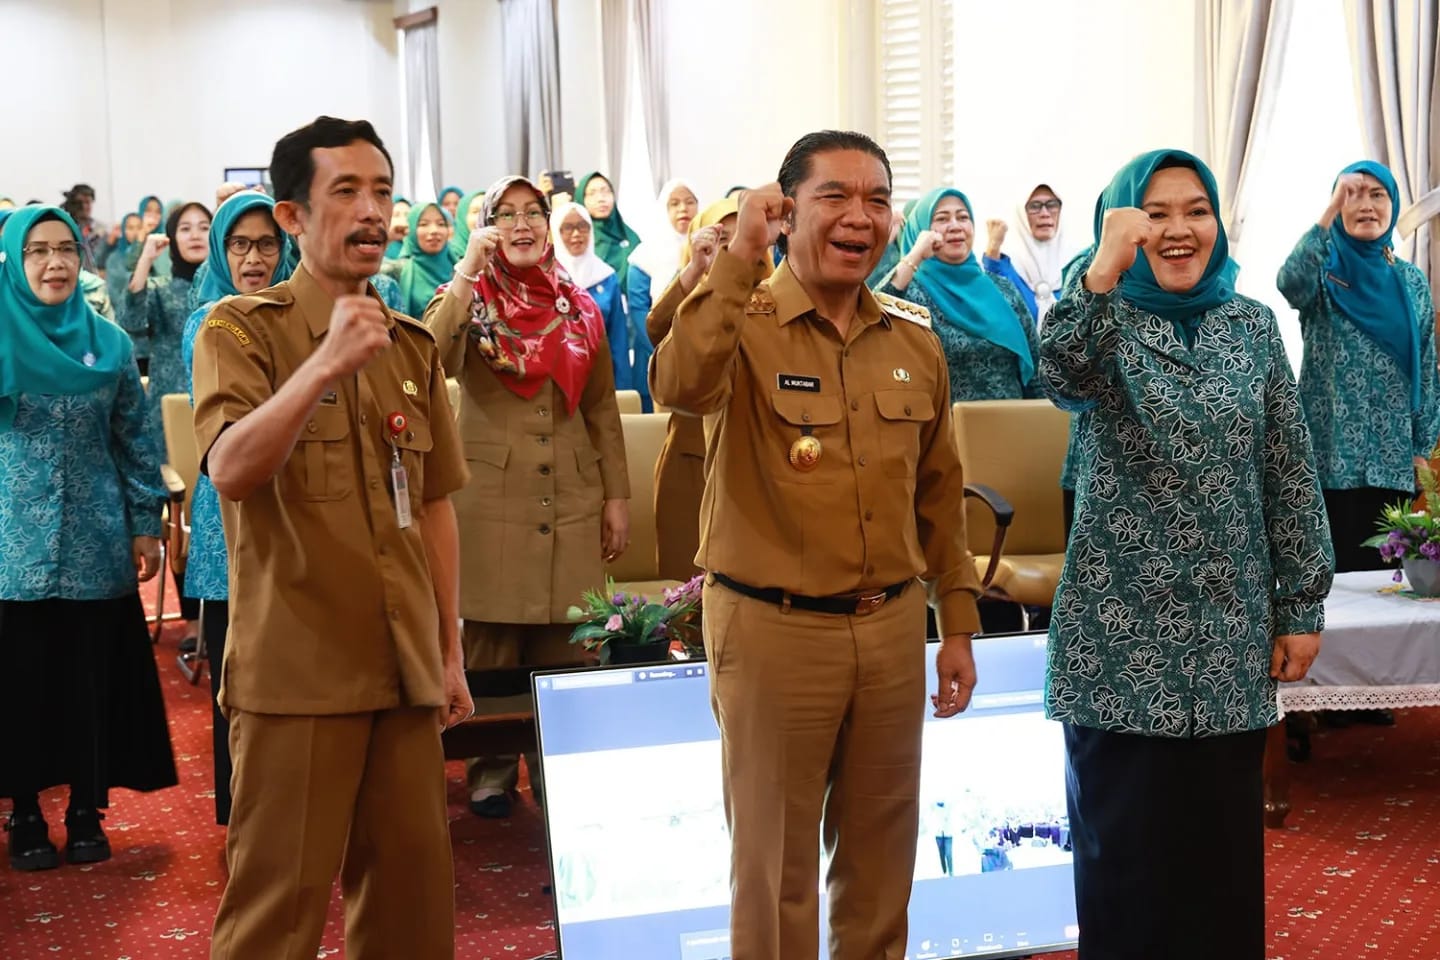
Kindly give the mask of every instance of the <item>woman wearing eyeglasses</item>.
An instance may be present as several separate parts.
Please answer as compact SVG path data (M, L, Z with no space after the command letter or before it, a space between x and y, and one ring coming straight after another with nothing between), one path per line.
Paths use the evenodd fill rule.
M38 798L40 792L61 784L69 787L65 857L73 865L109 859L110 847L100 823L110 787L155 790L177 783L160 689L137 584L158 573L161 506L160 456L146 425L146 404L128 335L93 312L78 289L82 236L72 220L58 208L35 206L14 212L0 241L0 568L0 779L0 796L14 799L7 825L9 862L15 870L51 869L61 862Z
M182 340L182 365L187 375L192 405L194 400L192 371L195 339L213 305L224 297L250 295L289 278L293 268L288 253L291 242L273 218L274 199L262 193L247 191L233 195L218 207L208 240L209 252L198 292L199 306L185 323ZM192 497L189 546L183 594L200 604L200 621L206 643L212 699L214 788L217 825L229 824L231 767L227 721L213 699L218 696L228 624L228 566L219 497L207 474L199 474Z
M630 327L626 305L615 271L596 254L592 219L584 207L574 202L565 202L550 215L551 239L558 262L576 285L586 290L601 311L609 347L616 389L633 389L644 380L644 370L633 371L629 346Z
M1040 396L1034 378L1038 346L1035 325L1020 293L1011 281L983 272L973 251L974 223L970 203L963 193L953 188L939 188L922 197L907 217L899 237L902 258L879 289L927 308L948 361L952 401L1031 398Z
M165 455L165 439L161 412L162 398L167 394L188 392L189 375L181 360L181 342L184 325L191 312L189 300L195 272L208 255L208 241L212 217L205 205L191 201L175 208L165 222L165 233L147 236L124 298L118 306L119 324L133 335L145 337L149 348L148 385L149 426L158 449ZM185 597L183 573L173 574L186 626L183 649L193 649L198 626L198 603ZM169 252L170 272L168 276L152 276L152 268L162 252Z
M1013 257L1002 252L1002 245L1010 231L1004 220L992 220L987 223L987 245L982 263L986 272L1010 280L1019 291L1032 317L1041 320L1063 290L1062 268L1080 251L1067 244L1061 225L1062 202L1049 185L1041 183L1032 190L1024 203L1017 207L1014 221L1014 237L1020 242L1011 246Z
M460 608L467 670L573 663L582 658L571 644L567 610L588 589L604 588L606 563L628 547L628 476L612 367L601 312L588 293L559 266L547 231L548 201L528 179L510 176L489 187L479 221L451 284L432 301L424 317L437 338L446 375L461 382L459 425L471 478L465 489L453 497L461 534ZM492 757L470 763L468 774L472 812L485 817L508 817L518 774L516 757ZM528 759L532 785L538 785L538 768ZM506 706L494 699L480 709Z

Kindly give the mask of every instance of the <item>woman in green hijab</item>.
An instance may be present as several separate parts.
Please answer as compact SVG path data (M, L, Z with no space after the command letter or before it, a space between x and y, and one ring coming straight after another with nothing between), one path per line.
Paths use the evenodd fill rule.
M1055 404L1082 415L1084 457L1077 480L1075 516L1049 631L1046 715L1063 723L1081 955L1111 958L1215 958L1264 960L1265 916L1262 765L1268 728L1278 722L1276 681L1299 681L1318 652L1333 563L1318 478L1293 374L1271 309L1237 293L1213 175L1199 159L1181 150L1144 153L1119 171L1096 204L1094 247L1068 272L1065 295L1050 310L1042 333L1038 379Z
M465 194L459 186L447 186L441 190L436 202L447 212L453 221L460 219L458 212L461 201Z
M402 312L414 318L421 317L439 285L450 282L456 261L449 246L452 233L452 223L448 213L436 203L415 205L410 212L400 258L387 264L386 273L398 280L402 298Z
M615 270L621 290L627 290L629 256L640 243L640 237L626 223L616 204L613 186L607 178L598 172L591 172L576 183L575 200L584 206L592 218L596 254Z
M973 248L975 226L968 197L955 188L940 188L925 195L908 213L898 236L901 257L881 284L881 291L926 307L947 359L952 402L978 400L1034 398L1040 396L1034 378L1038 341L1021 293L1009 280L984 272Z
M468 193L461 197L454 216L453 230L448 246L453 262L457 263L464 257L470 237L478 222L485 195L484 190Z
M13 213L0 243L0 563L0 795L14 800L6 827L11 868L26 871L57 868L60 859L38 801L41 790L68 784L66 861L75 865L109 860L111 848L99 822L112 786L154 791L177 783L165 712L137 583L158 573L160 521L165 494L159 478L161 457L146 426L146 404L128 336L92 311L80 292L81 232L59 208L34 206Z

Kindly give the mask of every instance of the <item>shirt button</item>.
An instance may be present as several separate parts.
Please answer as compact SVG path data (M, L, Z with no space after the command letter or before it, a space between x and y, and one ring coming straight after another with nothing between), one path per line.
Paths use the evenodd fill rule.
M850 407L852 411L858 411L859 407L859 403L858 400L851 400Z
M869 521L873 520L873 511L867 510L864 514L864 520Z
M552 504L552 499L548 497L542 497L541 500L541 505L545 507L550 507Z
M550 534L551 528L549 524L541 524L538 529L541 534L546 535Z
M904 413L908 416L912 414L912 408L908 405L904 407Z
M867 464L867 458L864 456L860 456L858 459L858 465L861 467L865 467Z
M867 576L873 576L875 573L875 569L873 565L871 565L866 567L866 572L865 570Z
M545 446L549 444L550 440L548 436L541 436L537 438L537 443L542 446Z
M372 479L368 482L371 489L378 489L379 483L378 479Z
M548 408L542 406L536 409L539 416L546 417L550 414Z
M308 422L307 427L307 432L314 433L318 431L318 424L313 420Z
M551 467L547 465L540 466L539 471L542 476L549 476L551 472Z
M368 423L368 415L362 413L359 418L360 424L364 425Z
M381 544L378 549L378 553L382 556L388 555L388 546Z
M807 423L811 422L812 418L810 414L804 413L802 416L802 421Z
M390 612L390 616L392 620L400 620L400 610L397 608L392 608Z
M414 441L414 431L407 431L405 435L407 441ZM906 412L909 412L908 407Z
M850 351L848 348L842 351L842 357L847 359L850 355Z

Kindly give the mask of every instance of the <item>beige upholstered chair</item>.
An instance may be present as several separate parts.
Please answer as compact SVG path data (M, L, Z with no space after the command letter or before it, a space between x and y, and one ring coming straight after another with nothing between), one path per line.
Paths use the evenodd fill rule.
M169 498L164 511L161 538L162 564L166 561L175 573L183 575L188 555L191 499L199 469L199 453L195 436L191 403L187 393L166 394L160 399L166 458L161 468L162 476ZM179 615L163 616L166 585L169 579L163 571L157 578L157 599L153 627L152 641L157 642L165 619L176 619Z
M624 553L608 566L607 574L615 580L620 590L641 594L658 599L665 588L679 586L678 581L660 578L658 567L654 507L654 487L655 467L667 433L668 415L657 413L630 413L621 416L625 439L630 491L630 545Z
M619 411L622 415L642 413L643 407L639 390L616 390L617 402Z
M1059 482L1068 442L1069 415L1045 400L964 401L954 404L954 428L965 473L968 540L987 596L1022 604L1022 618L1028 628L1023 606L1051 607L1064 561L1065 537L1062 494Z

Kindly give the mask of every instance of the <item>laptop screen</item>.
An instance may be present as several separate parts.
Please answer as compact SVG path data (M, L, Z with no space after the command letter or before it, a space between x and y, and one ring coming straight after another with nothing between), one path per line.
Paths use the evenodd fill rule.
M710 706L707 664L679 663L537 673L534 682L560 957L565 960L729 960L729 843L722 798L719 733ZM979 682L969 711L955 719L937 720L925 714L920 795L920 829L910 906L907 960L979 956L1013 957L1073 948L1078 937L1064 783L1064 752L1061 726L1043 718L1044 635L1028 634L974 639ZM927 687L932 694L937 683L931 665Z

